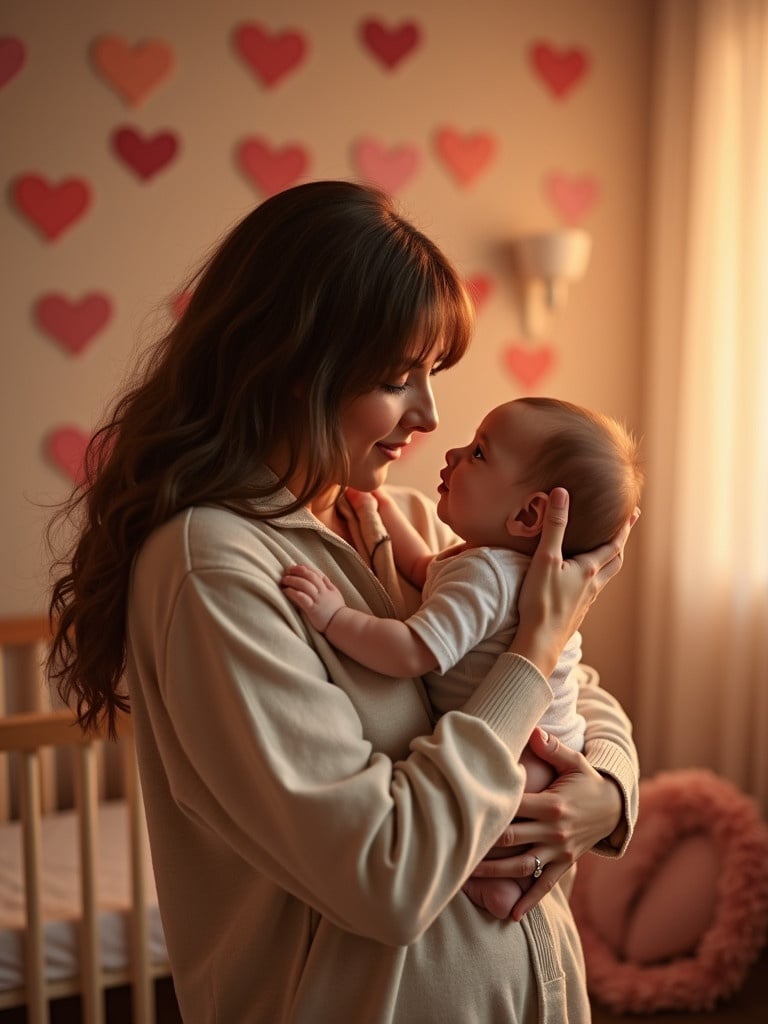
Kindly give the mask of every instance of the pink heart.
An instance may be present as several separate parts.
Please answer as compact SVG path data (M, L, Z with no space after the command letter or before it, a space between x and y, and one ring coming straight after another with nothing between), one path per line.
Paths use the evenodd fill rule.
M167 131L145 138L135 129L129 126L114 130L111 138L112 146L116 154L143 180L147 180L175 159L179 145L178 138L171 132Z
M406 56L420 44L421 38L421 31L419 26L412 22L405 22L391 29L376 19L370 19L363 22L361 26L361 37L368 50L388 69L393 69Z
M387 149L372 139L362 139L354 146L353 157L357 169L362 176L388 192L395 193L411 179L418 169L420 162L420 154L415 146L403 146Z
M469 185L494 157L496 146L494 138L487 134L463 135L451 128L446 128L439 131L436 138L436 148L443 162L461 185Z
M305 38L297 32L293 31L271 34L259 25L254 23L244 23L234 30L234 45L240 55L268 88L302 63L306 56L307 46Z
M556 97L563 98L581 79L587 72L589 65L589 59L586 53L579 49L559 50L545 42L539 42L532 45L529 50L529 55L535 70Z
M526 348L519 345L510 345L503 353L503 359L506 369L527 389L531 389L553 368L555 361L555 352L550 346L542 346L536 349Z
M50 293L41 297L35 305L36 318L41 327L67 350L74 355L79 354L107 323L112 315L112 307L109 297L100 293L91 293L74 302L62 294Z
M10 81L22 68L26 59L26 52L24 44L20 39L13 37L1 37L0 42L0 88Z
M57 428L48 435L45 442L45 452L49 460L71 480L78 485L82 483L85 477L85 458L89 437L77 427L71 426L63 426Z
M241 167L244 172L262 192L266 198L296 183L309 167L309 156L306 150L297 145L287 146L282 149L273 149L264 140L257 138L250 138L243 141L238 149L237 156Z
M161 40L145 40L133 46L118 36L103 36L94 41L91 48L91 58L101 77L131 106L136 107L169 75L173 68L175 60L174 52L169 44Z
M466 280L467 287L473 299L477 309L481 308L493 290L493 280L489 277L485 275L474 275Z
M597 198L599 190L597 182L591 177L571 178L564 174L553 174L545 179L545 187L548 197L565 222L571 226L580 223L593 206Z
M47 239L54 240L81 217L89 205L91 198L90 186L85 180L73 178L56 185L49 184L41 175L28 174L16 180L13 187L13 195L16 205L32 223L36 225Z

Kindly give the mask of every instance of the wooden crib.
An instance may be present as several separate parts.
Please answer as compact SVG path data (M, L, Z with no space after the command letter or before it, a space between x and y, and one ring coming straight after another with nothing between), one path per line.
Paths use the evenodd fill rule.
M154 890L130 719L121 717L117 743L82 733L71 710L53 704L42 671L49 635L46 619L0 620L0 877L0 912L0 1019L5 1008L25 1006L28 1024L48 1022L51 1000L78 994L86 1024L105 1022L105 989L130 985L133 1022L151 1024L155 1021L154 979L169 976ZM46 906L49 887L78 893L73 915ZM72 962L52 964L51 936L63 937L69 929ZM51 869L46 852L52 843L57 867ZM61 864L70 865L79 878L67 879ZM18 897L17 919L13 917L15 893ZM109 958L105 952L104 941L111 943Z

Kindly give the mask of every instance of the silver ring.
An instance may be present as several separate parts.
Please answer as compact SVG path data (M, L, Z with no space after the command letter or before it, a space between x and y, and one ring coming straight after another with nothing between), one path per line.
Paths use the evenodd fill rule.
M535 864L535 869L532 875L533 878L538 879L541 875L543 870L543 866L541 861L539 857L534 856Z

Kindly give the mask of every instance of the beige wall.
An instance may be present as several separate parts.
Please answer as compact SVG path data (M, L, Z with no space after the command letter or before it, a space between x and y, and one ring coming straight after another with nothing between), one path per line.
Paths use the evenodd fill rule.
M505 363L514 344L531 356L546 346L555 364L530 390L570 398L638 423L643 337L642 281L652 4L644 0L476 0L470 4L428 0L370 6L357 0L259 0L133 0L129 2L5 0L1 35L21 38L27 51L24 67L0 89L0 166L6 199L0 211L3 374L0 378L4 484L0 515L0 615L20 614L44 608L45 573L40 534L47 514L41 506L64 497L68 481L44 454L45 437L64 424L90 431L133 357L167 314L167 301L186 272L227 227L263 196L236 165L235 149L247 137L260 136L275 148L300 144L311 156L306 177L358 177L352 147L366 137L385 147L413 146L420 166L398 194L406 213L451 254L466 275L491 278L493 291L480 309L474 349L461 367L436 382L442 425L396 468L391 478L433 492L445 447L466 441L487 407L526 391ZM536 342L523 338L516 282L510 271L507 245L519 234L554 229L564 222L543 184L552 173L596 184L598 197L579 220L593 235L594 249L587 276L572 288L567 309L546 324L546 336ZM635 549L620 580L594 611L585 628L586 655L631 707ZM89 55L94 41L111 34L133 44L151 37L171 45L174 70L139 106L131 107L97 73ZM88 180L94 197L86 215L54 241L46 241L13 205L12 183L33 172L56 184L74 177ZM108 294L114 307L110 323L76 357L50 339L34 321L34 304L51 291L76 300L94 291ZM257 21L272 33L296 30L309 44L304 63L267 88L235 53L231 37L236 26ZM148 135L171 130L181 143L177 159L143 182L109 149L112 132L127 124ZM436 132L445 128L491 136L496 156L470 184L459 184L436 153ZM532 68L527 52L539 40L562 52L576 48L589 58L589 70L566 95L557 98ZM421 42L394 69L385 69L359 40L360 22L376 16L390 29L409 21L420 28Z

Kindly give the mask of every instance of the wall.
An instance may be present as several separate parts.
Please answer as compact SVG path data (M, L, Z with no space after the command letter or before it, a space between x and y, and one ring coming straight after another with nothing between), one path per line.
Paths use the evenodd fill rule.
M392 185L406 213L451 254L467 277L481 279L487 294L479 304L476 341L463 366L436 381L442 419L438 433L420 441L391 477L433 493L445 448L466 441L487 407L525 392L548 393L601 408L638 428L643 321L641 306L652 5L644 0L480 0L467 5L428 0L371 6L352 0L320 5L310 0L186 0L46 3L42 0L5 0L0 35L20 42L0 45L2 145L0 169L6 200L0 209L4 370L0 382L4 488L0 516L0 615L19 614L44 608L45 557L40 538L49 505L65 496L81 445L137 354L171 316L171 301L185 275L223 232L271 189L306 178L370 176ZM572 288L567 309L546 322L543 338L525 338L519 312L519 286L510 266L509 242L519 235L565 225L583 225L595 243L587 276ZM636 551L631 551L625 571L591 615L585 630L586 654L630 705ZM51 198L63 203L87 188L90 205L53 240L20 207L41 211L29 176L44 178ZM119 47L104 41L114 35L128 48L130 84L137 90L138 42L154 39L157 82L132 100L117 87ZM267 36L260 72L237 51L236 30L259 24ZM535 44L542 44L540 69L532 62ZM361 26L377 22L367 43Z

